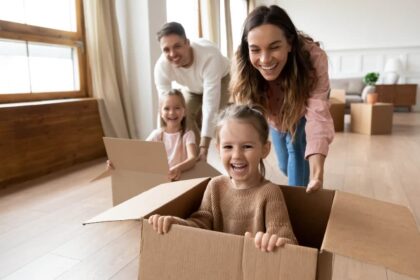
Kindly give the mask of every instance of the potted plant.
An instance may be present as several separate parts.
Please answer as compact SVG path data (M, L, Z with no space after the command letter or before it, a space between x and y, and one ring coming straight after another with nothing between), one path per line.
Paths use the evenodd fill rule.
M379 73L377 72L369 72L364 76L363 81L366 85L366 86L363 91L362 97L366 97L364 99L366 98L366 102L370 104L374 104L377 102L378 98L378 93L375 92L375 85L379 78Z

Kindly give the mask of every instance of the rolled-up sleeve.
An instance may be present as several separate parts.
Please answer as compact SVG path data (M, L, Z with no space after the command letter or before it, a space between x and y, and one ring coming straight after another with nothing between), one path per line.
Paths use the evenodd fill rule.
M305 114L306 120L306 126L305 128L307 144L305 152L305 158L307 158L311 155L316 154L322 154L327 156L329 148L329 145L332 141L334 137L334 127L332 118L329 109L328 94L330 90L328 71L328 62L327 57L324 51L314 44L309 49L311 55L311 59L316 70L317 82L315 87L307 101Z

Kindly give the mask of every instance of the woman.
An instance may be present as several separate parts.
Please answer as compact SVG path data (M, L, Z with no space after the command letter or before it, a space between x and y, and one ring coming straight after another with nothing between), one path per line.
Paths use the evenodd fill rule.
M296 186L307 186L308 193L323 187L324 162L328 152L328 148L334 136L334 129L327 98L329 91L328 63L326 55L312 39L297 30L287 13L280 7L274 5L269 7L264 6L258 7L249 14L245 22L240 46L236 52L231 84L230 86L234 103L258 104L266 108L272 139L280 168L288 177L288 184Z

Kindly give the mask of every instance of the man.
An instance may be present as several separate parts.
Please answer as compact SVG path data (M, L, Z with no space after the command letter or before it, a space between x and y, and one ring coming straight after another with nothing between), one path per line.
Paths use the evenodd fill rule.
M214 133L216 117L219 109L225 106L229 98L228 94L228 90L230 63L211 42L201 39L190 43L181 24L174 22L170 22L163 25L157 36L162 52L162 54L156 63L154 71L155 83L159 94L172 89L172 82L176 82L179 86L185 98L187 106L187 122L196 135L196 140L199 144L200 152L200 159L206 160L211 139ZM197 115L202 111L202 121L201 125L197 124ZM201 127L201 134L198 128Z

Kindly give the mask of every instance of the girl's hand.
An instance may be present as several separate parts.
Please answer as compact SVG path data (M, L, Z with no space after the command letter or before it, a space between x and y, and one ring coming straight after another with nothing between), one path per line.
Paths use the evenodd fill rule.
M320 189L322 189L323 185L322 181L318 179L311 179L307 186L306 191L307 193L311 193L316 191Z
M148 223L152 225L154 230L159 234L161 234L168 233L172 224L176 224L176 220L171 216L161 216L157 214L150 216L148 220Z
M275 234L264 233L262 232L258 232L255 236L255 244L256 248L257 248L264 252L269 252L274 251L275 248L284 246L287 242L288 239L280 237L279 237ZM246 231L245 236L246 237L252 238L251 233L247 232Z
M180 179L181 175L181 170L178 168L171 168L169 172L168 176L171 181L175 181Z
M111 170L115 169L115 168L110 160L107 160L106 165L107 163L107 170Z

